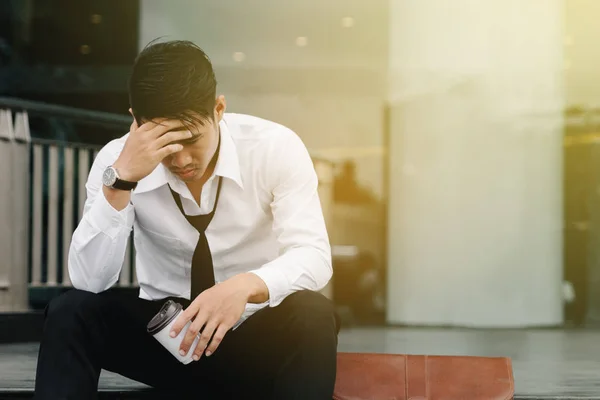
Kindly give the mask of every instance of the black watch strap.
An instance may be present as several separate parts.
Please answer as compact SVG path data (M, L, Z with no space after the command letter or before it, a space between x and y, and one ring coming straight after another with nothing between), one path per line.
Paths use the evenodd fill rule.
M113 185L111 186L115 189L122 190L132 190L136 188L137 184L137 182L133 182L127 181L120 179L117 178Z

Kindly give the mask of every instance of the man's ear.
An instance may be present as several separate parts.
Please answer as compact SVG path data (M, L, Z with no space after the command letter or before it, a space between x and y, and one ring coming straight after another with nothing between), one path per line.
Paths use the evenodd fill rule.
M215 118L216 122L220 122L221 121L226 110L226 102L225 97L224 95L220 95L216 98L215 113Z
M135 116L132 110L132 108L129 108L129 112L136 122L138 126L140 126L140 122Z

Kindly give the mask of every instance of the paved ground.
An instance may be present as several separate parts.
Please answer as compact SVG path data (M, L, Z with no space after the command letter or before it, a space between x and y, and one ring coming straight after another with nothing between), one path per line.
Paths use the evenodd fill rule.
M569 399L600 399L600 330L500 330L496 331L474 330L383 328L344 329L340 335L339 351L380 352L395 353L453 355L494 356L507 356L512 358L518 398ZM38 345L34 343L22 344L0 345L0 388L24 389L33 387L34 374ZM134 386L144 386L114 374L103 371L100 386L107 389L120 389Z

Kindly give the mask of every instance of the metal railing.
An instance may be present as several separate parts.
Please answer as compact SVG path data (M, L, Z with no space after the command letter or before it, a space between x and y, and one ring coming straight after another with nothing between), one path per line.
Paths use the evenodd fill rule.
M45 118L56 118L66 120L72 122L78 122L83 124L101 126L111 129L121 130L124 129L128 130L131 123L130 117L124 115L81 109L59 105L55 105L44 103L0 96L0 109L8 109L14 112L21 111L25 111L29 117L37 116Z
M30 195L32 200L31 215L31 247L30 278L29 283L31 287L50 286L71 286L67 266L69 248L73 232L81 218L86 198L85 184L93 161L101 147L81 144L67 143L32 139L31 170L32 182ZM136 285L134 262L134 256L130 249L134 246L130 243L118 284L122 286Z
M52 126L63 126L70 124L100 126L122 134L127 131L130 121L125 116L0 97L0 171L0 186L5 193L0 199L0 290L0 311L21 311L29 308L29 288L58 288L71 286L67 266L69 248L72 234L82 216L86 195L85 185L93 160L102 146L46 138L61 136L54 132L36 135L30 127L31 118L61 121L61 124L45 124ZM137 286L135 271L135 253L131 237L118 285L128 287Z

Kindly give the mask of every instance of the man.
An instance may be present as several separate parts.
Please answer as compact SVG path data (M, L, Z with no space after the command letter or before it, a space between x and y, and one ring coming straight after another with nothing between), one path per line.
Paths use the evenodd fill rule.
M335 382L338 324L332 304L318 292L327 284L332 274L330 247L317 192L318 182L309 154L297 135L283 126L255 117L226 113L225 97L216 95L216 82L210 61L201 49L186 40L151 44L137 57L129 84L132 125L128 134L107 144L97 155L88 178L84 215L72 237L68 266L74 289L53 300L47 308L36 376L36 399L95 399L100 369L109 370L151 386L185 394L192 398L331 399ZM174 299L186 309L173 325L172 338L179 334L188 321L192 321L179 348L182 354L194 353L194 362L182 364L146 331L147 324L168 299ZM139 296L127 298L110 289L118 279L132 227L134 232ZM190 347L197 336L201 338L195 348Z

